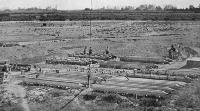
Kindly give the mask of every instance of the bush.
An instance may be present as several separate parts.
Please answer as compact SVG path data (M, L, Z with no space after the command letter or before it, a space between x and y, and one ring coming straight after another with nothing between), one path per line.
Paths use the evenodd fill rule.
M114 95L109 95L102 97L102 100L110 103L118 103L118 104L122 102L122 99L116 95L112 94Z
M13 108L12 107L11 111L23 111L23 108L21 106L17 106Z
M64 94L62 93L64 92L60 92L54 91L50 93L52 96L53 97L58 97Z
M145 98L141 98L140 102L140 106L149 107L160 107L161 105L158 100L157 102L155 98L149 98L143 97Z
M84 94L83 99L87 101L96 99L96 96L94 95L87 95L89 94L85 95Z

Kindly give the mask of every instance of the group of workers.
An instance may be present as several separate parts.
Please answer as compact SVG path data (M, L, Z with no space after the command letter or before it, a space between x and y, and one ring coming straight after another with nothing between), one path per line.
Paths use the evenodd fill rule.
M167 56L171 59L174 60L179 58L181 53L179 49L180 49L180 46L178 44L177 50L174 45L171 45L171 47L168 51L169 55Z
M92 55L93 53L92 47L89 48L88 53L87 52L87 46L85 46L84 49L83 54L86 55L84 54ZM109 48L107 47L105 51L105 54L108 55L109 53Z

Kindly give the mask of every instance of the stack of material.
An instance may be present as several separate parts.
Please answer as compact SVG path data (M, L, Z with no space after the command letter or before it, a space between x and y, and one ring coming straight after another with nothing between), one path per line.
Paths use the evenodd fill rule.
M96 64L97 62L97 61L85 58L80 58L70 57L66 59L61 59L63 58L59 59L48 59L46 60L46 64L60 64L75 65L81 65L86 66L92 63L92 64Z
M128 57L120 57L120 60L126 62L133 62L148 63L163 64L168 64L168 62L164 60L166 59L162 58L156 57L158 58L152 57L142 57L130 56Z
M84 55L79 54L77 55L69 55L69 57L74 57L83 58L87 58L94 59L107 61L113 59L117 57L111 54L106 55L102 54L96 54L90 55L86 55L82 54Z

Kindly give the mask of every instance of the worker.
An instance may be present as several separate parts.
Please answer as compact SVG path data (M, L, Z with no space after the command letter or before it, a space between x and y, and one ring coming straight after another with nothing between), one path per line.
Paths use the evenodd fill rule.
M90 47L89 51L89 55L92 55L92 48Z
M171 50L175 52L176 50L174 47L174 45L171 45Z
M83 52L84 56L86 54L87 46L86 45Z
M31 71L31 66L29 66L28 68L27 66L27 71Z
M8 65L5 64L2 69L3 72L8 72Z
M109 54L109 50L108 45L105 51L105 54L108 55Z
M42 70L39 66L39 72L42 72Z
M127 71L126 70L125 75L126 79L129 80L128 75L129 75Z
M90 83L91 75L91 71L89 67L87 75L88 83L88 88L90 88Z
M137 72L137 69L134 69L133 72L134 72L134 76L136 76Z
M169 58L171 59L175 59L174 56L175 56L176 48L175 50L174 45L171 45L171 47L169 51Z

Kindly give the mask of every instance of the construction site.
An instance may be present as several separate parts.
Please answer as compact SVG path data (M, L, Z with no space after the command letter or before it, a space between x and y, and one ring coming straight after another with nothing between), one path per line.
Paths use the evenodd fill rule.
M147 20L143 21L137 20L91 20L89 21L84 20L76 21L5 21L0 22L0 75L1 82L0 89L0 111L200 111L200 90L199 86L200 68L200 21L155 21ZM90 17L92 16L90 11Z
M92 27L90 32L90 25L82 26L90 22L78 22L68 21L66 22L0 22L1 46L1 78L2 100L1 102L2 110L11 111L13 107L22 108L28 111L64 111L68 110L73 111L80 111L125 110L134 110L138 111L145 110L155 111L160 110L170 110L167 105L166 101L172 104L172 98L181 90L196 81L198 81L200 74L200 59L199 54L200 50L199 43L199 34L200 22L162 22L134 21L92 21Z

